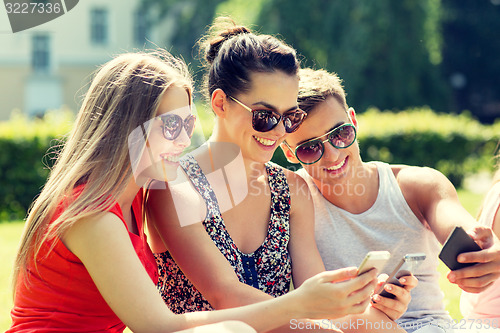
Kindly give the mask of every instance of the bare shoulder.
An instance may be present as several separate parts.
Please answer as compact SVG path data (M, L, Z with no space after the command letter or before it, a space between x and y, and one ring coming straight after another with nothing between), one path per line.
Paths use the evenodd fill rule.
M406 166L402 165L394 165L392 169L396 177L399 186L406 201L416 216L423 222L425 221L430 224L436 224L435 220L431 214L436 205L441 202L447 202L452 203L453 207L457 207L459 203L457 192L453 185L442 173L437 170L427 167Z
M427 167L423 167L402 165L391 165L391 168L396 178L399 185L402 190L421 190L426 191L426 190L449 189L453 186L449 180L439 171L435 169Z
M116 214L109 212L104 212L93 216L80 219L73 223L61 236L61 240L68 249L77 256L80 257L88 253L92 247L88 247L89 243L97 244L99 242L110 242L110 235L113 235L113 239L120 239L128 241L128 236L127 229L124 223Z
M189 179L183 174L182 178L178 179L174 182L166 184L165 188L150 189L146 203L146 207L148 215L148 222L156 224L160 223L165 226L183 226L188 225L202 221L206 214L206 205L201 195L194 187Z

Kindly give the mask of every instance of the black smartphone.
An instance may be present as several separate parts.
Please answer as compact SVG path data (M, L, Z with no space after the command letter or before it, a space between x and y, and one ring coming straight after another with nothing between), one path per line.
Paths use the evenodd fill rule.
M400 282L399 283L399 278L411 275L417 269L420 264L426 257L426 253L416 253L412 254L407 254L403 257L395 268L391 273L386 281L375 293L388 298L394 299L396 296L386 291L384 288L387 283L393 284L398 286L402 286Z
M447 239L439 255L439 257L446 265L451 271L470 266L476 263L459 263L457 260L458 255L465 252L471 252L478 251L482 250L480 246L474 241L472 237L467 234L463 228L457 226L450 234Z

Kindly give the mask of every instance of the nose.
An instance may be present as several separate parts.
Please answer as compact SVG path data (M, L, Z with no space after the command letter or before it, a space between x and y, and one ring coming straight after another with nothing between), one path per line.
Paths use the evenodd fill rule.
M191 143L191 139L188 135L184 127L183 127L180 134L179 135L174 141L174 144L177 146L182 148L183 149L187 148Z
M332 161L336 161L339 158L340 154L340 150L336 148L327 140L324 144L325 149L323 158L328 159Z
M275 128L273 130L274 133L280 137L282 137L286 135L287 133L285 129L285 127L284 123L283 118L282 118Z

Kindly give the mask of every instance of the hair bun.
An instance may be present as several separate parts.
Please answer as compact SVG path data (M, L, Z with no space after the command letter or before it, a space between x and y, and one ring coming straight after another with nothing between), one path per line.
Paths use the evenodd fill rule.
M218 28L220 23L221 23L227 26L224 29L220 30L219 29L214 38L208 39L208 45L206 49L206 53L205 57L207 61L211 64L216 57L223 43L227 40L235 36L243 34L252 33L249 29L243 26L236 26L233 20L225 20L219 20L219 24L215 24L213 28ZM232 26L227 27L228 22Z

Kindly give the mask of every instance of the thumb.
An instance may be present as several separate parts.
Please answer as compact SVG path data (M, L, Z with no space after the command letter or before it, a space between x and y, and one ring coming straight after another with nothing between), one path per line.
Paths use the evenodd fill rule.
M348 268L344 268L335 270L327 271L320 273L321 275L320 281L323 282L339 282L347 280L352 278L356 276L357 274L357 268L355 267L346 267Z
M389 276L388 275L383 273L384 274L380 274L377 278L378 282L377 283L377 287L380 287L384 282L385 284L385 280L386 282Z

